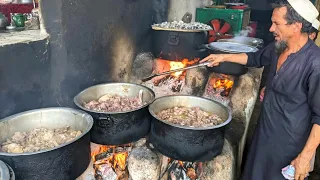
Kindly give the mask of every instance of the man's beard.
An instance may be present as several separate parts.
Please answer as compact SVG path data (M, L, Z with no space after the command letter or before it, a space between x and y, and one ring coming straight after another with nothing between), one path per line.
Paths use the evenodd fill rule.
M284 51L288 46L287 42L285 41L277 41L275 44L276 52L278 56L282 53L284 52Z

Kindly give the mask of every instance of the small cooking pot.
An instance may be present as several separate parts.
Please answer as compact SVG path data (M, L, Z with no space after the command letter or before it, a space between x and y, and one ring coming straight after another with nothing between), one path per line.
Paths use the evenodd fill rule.
M167 96L156 99L149 107L149 111L152 116L151 128L149 136L150 141L159 152L169 157L177 160L193 162L202 162L211 160L222 152L224 141L225 129L226 125L230 123L232 117L230 108L225 106L218 102L208 99L195 96L180 95L176 96ZM176 107L178 106L191 107L198 107L207 112L216 114L224 120L225 122L216 126L199 128L183 126L171 123L158 118L156 114L165 109Z
M243 44L231 42L214 42L204 46L209 50L209 54L234 54L243 53L254 52L258 51L258 48L251 46ZM217 66L211 67L207 67L208 71L213 72L229 75L238 76L245 74L248 70L245 66L237 63L227 62L222 62Z
M15 132L28 132L36 128L46 128L50 129L61 128L68 126L72 129L82 131L81 135L71 141L56 147L35 152L19 153L12 153L0 152L0 160L8 164L13 169L16 179L31 180L46 180L53 179L66 180L75 179L81 175L87 168L90 162L90 136L89 132L92 127L93 123L92 117L83 111L67 108L43 108L45 109L40 109L28 111L13 115L0 120L0 144L13 136Z
M94 120L94 124L91 133L91 141L98 144L111 145L120 145L130 143L138 140L148 134L150 130L150 126L151 116L148 110L148 105L153 102L155 96L154 92L150 89L144 86L136 84L126 83L107 83L93 86L86 89L79 93L74 99L74 103L80 108L87 112L92 116ZM97 100L101 97L108 94L114 95L114 94L122 96L133 97L138 97L140 90L142 93L142 100L146 104L134 110L121 112L100 112L88 109L89 108L84 107L84 103L87 103L93 100Z

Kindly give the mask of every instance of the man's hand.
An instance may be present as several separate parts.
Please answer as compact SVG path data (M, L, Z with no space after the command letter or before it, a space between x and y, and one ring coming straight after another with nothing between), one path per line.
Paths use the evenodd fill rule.
M299 154L297 158L292 161L291 164L292 165L295 167L295 174L294 179L297 180L304 180L308 175L310 168L310 163L311 159L304 157L300 154Z
M265 92L265 88L267 87L263 87L260 92L260 101L262 102L264 98Z
M208 61L211 63L208 65L209 67L218 66L221 62L225 62L224 61L225 56L222 54L211 54L199 62L202 63Z

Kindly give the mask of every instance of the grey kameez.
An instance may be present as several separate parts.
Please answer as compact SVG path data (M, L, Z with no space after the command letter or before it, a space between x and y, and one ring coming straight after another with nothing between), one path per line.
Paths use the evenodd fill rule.
M242 178L244 180L283 180L284 178L281 173L281 169L286 166L299 155L305 145L310 133L312 127L314 123L320 125L320 49L315 45L313 41L309 40L297 53L291 54L281 67L277 73L276 70L278 58L275 52L275 47L274 43L255 53L248 53L248 67L260 67L266 65L271 65L270 73L268 79L266 90L259 121L258 122Z

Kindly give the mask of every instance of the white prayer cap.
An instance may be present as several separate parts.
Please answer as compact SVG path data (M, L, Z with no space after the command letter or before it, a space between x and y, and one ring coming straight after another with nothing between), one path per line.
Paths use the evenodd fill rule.
M317 18L319 14L318 10L316 8L312 3L310 0L287 0L290 5L292 6L295 11L307 21L311 23L315 23L314 22Z
M313 27L318 30L320 25L320 22L316 19L315 19L312 24L312 28Z

